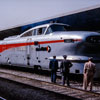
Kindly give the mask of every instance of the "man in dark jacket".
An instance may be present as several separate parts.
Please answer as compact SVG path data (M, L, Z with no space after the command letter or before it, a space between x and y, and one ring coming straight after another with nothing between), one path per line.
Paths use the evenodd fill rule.
M53 56L53 59L50 61L49 66L50 70L51 68L51 82L56 83L56 74L58 67L58 61L56 60L56 56Z
M60 70L61 68L62 79L62 83L64 86L65 82L66 80L67 82L67 86L70 86L69 81L69 77L70 67L72 67L72 63L68 60L66 60L67 56L66 55L62 56L64 57L64 59L61 63Z

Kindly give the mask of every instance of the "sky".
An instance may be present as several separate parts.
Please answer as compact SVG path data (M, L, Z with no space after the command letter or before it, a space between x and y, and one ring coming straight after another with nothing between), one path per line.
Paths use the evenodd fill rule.
M87 10L100 7L100 0L0 0L0 31L16 27L29 24L39 22L39 21L43 21L49 19L54 18L65 15L69 15L75 13L76 13Z

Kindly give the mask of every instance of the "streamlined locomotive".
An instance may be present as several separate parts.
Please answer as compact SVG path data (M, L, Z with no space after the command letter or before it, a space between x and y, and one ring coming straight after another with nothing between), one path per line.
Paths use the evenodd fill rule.
M96 72L95 77L100 77L100 34L96 32L80 31L68 31L68 27L70 26L64 24L58 23L48 23L50 24L46 24L38 26L37 26L26 31L20 35L14 36L9 37L4 39L5 40L0 41L0 64L4 64L13 66L26 67L39 67L47 69L49 68L49 62L51 58L52 60L52 56L56 55L60 65L60 61L63 60L63 55L67 55L69 60L73 63L73 67L71 69L71 73L82 74L83 72L84 63L88 60L88 57L93 57L94 61L96 64Z

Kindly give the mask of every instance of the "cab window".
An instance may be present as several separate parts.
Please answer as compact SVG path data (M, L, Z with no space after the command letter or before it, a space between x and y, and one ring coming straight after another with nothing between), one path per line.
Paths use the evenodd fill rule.
M46 34L48 34L52 33L52 30L50 26L47 30Z
M53 32L60 31L67 31L67 28L69 28L65 25L52 25L50 26Z

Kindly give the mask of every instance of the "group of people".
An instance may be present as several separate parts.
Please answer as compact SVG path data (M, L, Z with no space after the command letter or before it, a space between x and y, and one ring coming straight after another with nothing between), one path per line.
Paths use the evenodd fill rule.
M70 67L72 67L72 63L68 60L66 58L68 57L66 55L62 56L64 57L64 59L61 63L60 67L60 71L62 75L62 83L64 86L65 82L66 81L67 81L67 85L70 86L69 81L69 75ZM53 56L53 58L50 62L49 67L51 70L51 82L57 83L56 82L56 74L58 67L58 61L56 60L56 56Z
M89 86L89 90L92 91L93 77L95 73L96 69L96 65L92 62L93 58L92 57L88 59L88 63L87 61L84 65L83 75L84 73L83 82L83 89L86 90L87 90L88 84ZM69 77L70 79L69 73L70 75L70 69L73 65L68 59L67 61L67 56L65 55L62 57L64 58L61 62L60 66L60 70L62 78L62 85L65 85L66 82L68 87L69 85L70 87ZM50 60L49 67L51 70L51 82L56 83L56 79L58 67L58 60L56 59L56 55L55 57L54 55L52 60Z

